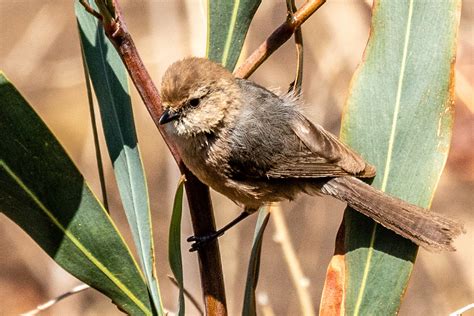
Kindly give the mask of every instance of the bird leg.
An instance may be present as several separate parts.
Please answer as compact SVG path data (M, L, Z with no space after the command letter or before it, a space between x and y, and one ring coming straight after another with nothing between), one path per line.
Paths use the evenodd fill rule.
M209 242L214 240L221 236L228 230L253 213L245 209L242 213L226 225L213 233L201 236L192 236L187 239L188 242L193 242L189 251L192 252L197 250Z

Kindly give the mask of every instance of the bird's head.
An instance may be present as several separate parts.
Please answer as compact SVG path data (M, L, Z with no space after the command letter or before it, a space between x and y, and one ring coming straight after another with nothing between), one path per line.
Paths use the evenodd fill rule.
M234 76L225 68L207 59L194 57L184 59L173 63L164 74L161 87L161 95L164 112L160 119L160 124L170 123L174 125L175 130L178 135L191 136L201 133L210 133L218 129L221 122L237 108L240 101L239 87Z

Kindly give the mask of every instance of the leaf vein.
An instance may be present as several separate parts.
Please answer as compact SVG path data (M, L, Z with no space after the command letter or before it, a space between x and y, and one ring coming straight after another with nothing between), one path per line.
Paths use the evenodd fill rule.
M400 108L403 85L405 74L405 69L407 61L408 49L411 31L411 25L413 13L413 0L410 0L409 4L407 21L404 42L403 52L398 80L397 92L392 120L392 123L387 151L387 157L382 180L381 191L386 191L391 165L397 125ZM353 315L357 316L359 314L369 274L376 236L376 232L378 224L374 223L372 232L363 275Z

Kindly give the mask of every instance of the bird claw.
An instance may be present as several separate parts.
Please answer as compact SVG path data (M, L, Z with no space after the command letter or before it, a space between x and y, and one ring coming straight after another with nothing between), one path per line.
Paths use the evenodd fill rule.
M196 251L210 242L218 238L221 235L217 232L215 233L202 236L191 236L187 238L187 242L192 242L191 247L188 251L192 252Z
M242 212L239 216L229 223L222 228L212 233L206 235L200 236L192 236L186 239L189 242L193 242L189 251L193 252L198 250L205 245L221 236L229 229L242 220L254 212L246 210L246 211Z

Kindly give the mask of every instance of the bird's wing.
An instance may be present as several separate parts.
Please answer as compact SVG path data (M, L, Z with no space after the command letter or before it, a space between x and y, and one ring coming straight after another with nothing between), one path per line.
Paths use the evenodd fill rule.
M257 180L303 178L315 178L334 177L352 175L359 177L371 177L375 175L375 169L369 165L356 153L318 125L314 125L295 108L288 108L280 97L250 81L244 80L237 80L244 90L250 93L244 98L251 101L245 105L248 112L242 111L242 118L238 121L241 126L232 130L230 144L231 150L226 160L227 177L237 180ZM267 111L272 113L271 122L258 122L257 118L269 118L269 114L263 113ZM246 137L237 131L246 130ZM255 94L264 97L254 98Z
M375 168L367 163L356 153L331 134L318 125L314 125L302 115L297 115L294 120L290 123L293 131L302 145L299 150L293 152L290 157L286 157L266 171L266 176L270 178L308 178L335 177L348 175L352 175L360 177L373 177L375 174Z

